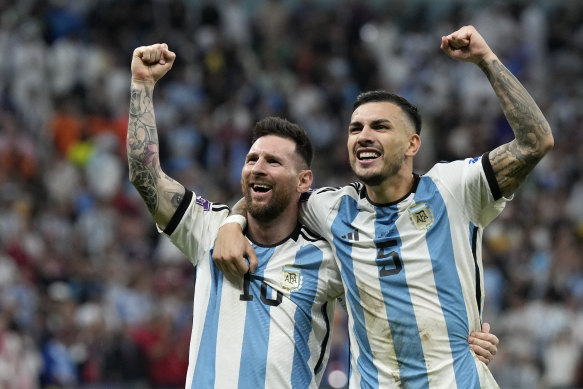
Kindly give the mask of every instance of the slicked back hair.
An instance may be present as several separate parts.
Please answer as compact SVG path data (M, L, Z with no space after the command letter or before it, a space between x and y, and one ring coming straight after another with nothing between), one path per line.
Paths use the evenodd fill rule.
M277 117L266 117L256 123L253 133L252 143L255 143L256 140L264 136L273 135L292 140L296 146L296 154L300 156L301 160L305 163L307 168L309 169L311 165L313 157L313 146L305 130L300 125L291 122L283 118Z
M393 93L382 90L376 90L364 92L358 95L353 105L353 111L360 106L366 103L375 102L389 102L398 105L407 115L411 120L414 125L416 134L420 135L422 124L421 117L416 106L410 103L409 101L402 97Z

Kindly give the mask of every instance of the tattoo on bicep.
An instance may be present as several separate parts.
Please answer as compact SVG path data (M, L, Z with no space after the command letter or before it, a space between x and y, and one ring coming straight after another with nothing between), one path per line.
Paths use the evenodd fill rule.
M540 159L530 154L522 152L520 147L514 141L503 145L493 150L490 154L490 161L498 182L499 188L505 196L514 193L532 170Z
M182 193L176 193L172 196L171 201L171 203L174 208L178 208L178 207L181 203L184 197L184 194Z

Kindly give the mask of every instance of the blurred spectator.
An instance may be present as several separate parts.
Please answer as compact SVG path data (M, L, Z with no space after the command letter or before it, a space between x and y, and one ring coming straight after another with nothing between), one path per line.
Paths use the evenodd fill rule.
M13 329L9 321L9 316L0 311L0 387L7 389L33 389L38 388L38 378L41 367L41 360L37 349L29 335L26 333L21 333Z

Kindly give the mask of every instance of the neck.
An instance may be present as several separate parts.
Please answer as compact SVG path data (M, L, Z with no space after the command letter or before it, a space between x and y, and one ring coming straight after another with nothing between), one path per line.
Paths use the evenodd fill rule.
M292 234L297 224L298 220L297 216L298 210L297 203L295 203L293 207L289 207L277 217L268 221L260 221L256 219L251 215L248 215L247 232L248 237L258 244L265 246L269 246L277 244Z
M381 204L391 203L399 200L410 192L414 184L414 176L411 170L406 173L400 174L388 178L378 185L366 185L366 188L369 199L374 203Z

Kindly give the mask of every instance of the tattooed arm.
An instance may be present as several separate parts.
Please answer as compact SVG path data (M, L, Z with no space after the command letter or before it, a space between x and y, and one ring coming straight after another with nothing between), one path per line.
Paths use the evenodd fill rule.
M136 188L145 202L149 211L160 228L165 228L181 201L185 191L182 185L166 175L160 167L158 138L153 105L153 93L155 83L169 71L173 64L176 56L173 52L169 51L167 44L156 44L151 46L140 47L134 50L131 65L132 78L129 120L127 136L127 149L130 181Z
M513 130L516 138L508 143L500 146L489 153L489 159L495 174L502 195L507 197L513 194L540 160L555 145L549 124L532 98L523 86L501 62L488 46L479 33L471 26L466 26L451 34L442 38L441 49L452 58L477 64L488 78L498 99L504 114Z

